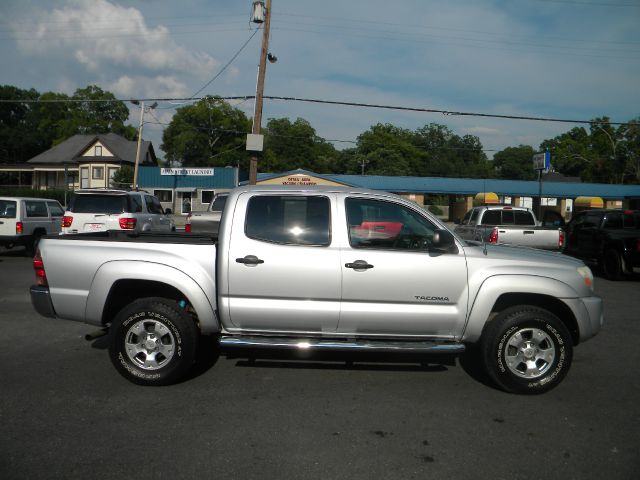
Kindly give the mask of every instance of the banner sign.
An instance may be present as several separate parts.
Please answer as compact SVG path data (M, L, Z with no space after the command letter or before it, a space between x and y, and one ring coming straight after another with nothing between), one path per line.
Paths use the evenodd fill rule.
M171 175L175 176L179 175L184 176L214 176L214 168L161 168L161 175Z

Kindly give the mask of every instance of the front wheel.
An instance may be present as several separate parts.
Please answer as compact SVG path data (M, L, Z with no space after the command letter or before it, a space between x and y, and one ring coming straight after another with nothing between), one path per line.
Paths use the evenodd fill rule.
M481 351L485 369L493 381L502 389L511 393L534 394L546 392L557 386L567 374L571 365L573 348L571 335L565 325L553 314L545 310L532 306L521 306L510 308L499 314L487 327L481 340Z
M620 280L623 276L625 268L623 260L619 254L616 250L610 248L605 251L602 258L601 263L604 276L608 279L616 281L616 280Z
M132 382L141 385L165 385L174 383L184 378L191 368L196 358L198 341L198 330L192 318L173 301L161 298L146 298L135 301L117 314L110 329L109 353L112 362L120 374Z

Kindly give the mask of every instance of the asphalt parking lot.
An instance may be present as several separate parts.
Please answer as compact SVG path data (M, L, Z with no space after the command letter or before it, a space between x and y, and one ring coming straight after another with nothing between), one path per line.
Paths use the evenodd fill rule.
M131 385L118 375L109 360L103 338L89 343L82 337L95 328L73 322L41 318L32 309L27 291L33 277L30 261L17 250L0 250L0 476L3 480L67 478L118 479L132 478L345 479L397 478L402 479L636 479L640 473L640 274L619 283L596 277L596 292L605 299L605 326L599 336L575 348L573 368L561 386L545 395L528 397L505 394L487 385L475 367L459 360L424 364L409 358L299 358L284 356L254 359L209 356L189 381L168 387L148 388Z

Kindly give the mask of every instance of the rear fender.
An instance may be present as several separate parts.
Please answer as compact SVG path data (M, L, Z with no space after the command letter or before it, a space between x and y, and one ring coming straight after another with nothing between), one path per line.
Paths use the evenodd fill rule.
M162 264L136 261L112 261L104 264L98 269L89 289L85 313L85 322L102 326L102 317L105 309L108 296L116 282L122 280L159 282L170 286L182 293L197 315L201 332L207 334L219 332L220 328L216 313L216 297L208 297L199 284L192 278L176 268Z

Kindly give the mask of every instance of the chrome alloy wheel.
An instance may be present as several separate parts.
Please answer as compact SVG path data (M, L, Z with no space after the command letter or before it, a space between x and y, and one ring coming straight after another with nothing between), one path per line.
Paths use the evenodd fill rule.
M519 330L509 337L506 343L504 354L505 361L510 371L514 374L522 378L529 379L535 379L540 377L546 373L554 362L556 355L556 348L550 336L543 330L536 328L524 328Z
M171 331L162 323L158 321L150 319L145 319L137 322L128 329L125 336L125 347L127 355L132 362L139 367L146 370L156 370L161 368L167 364L173 356L175 351L175 338Z

